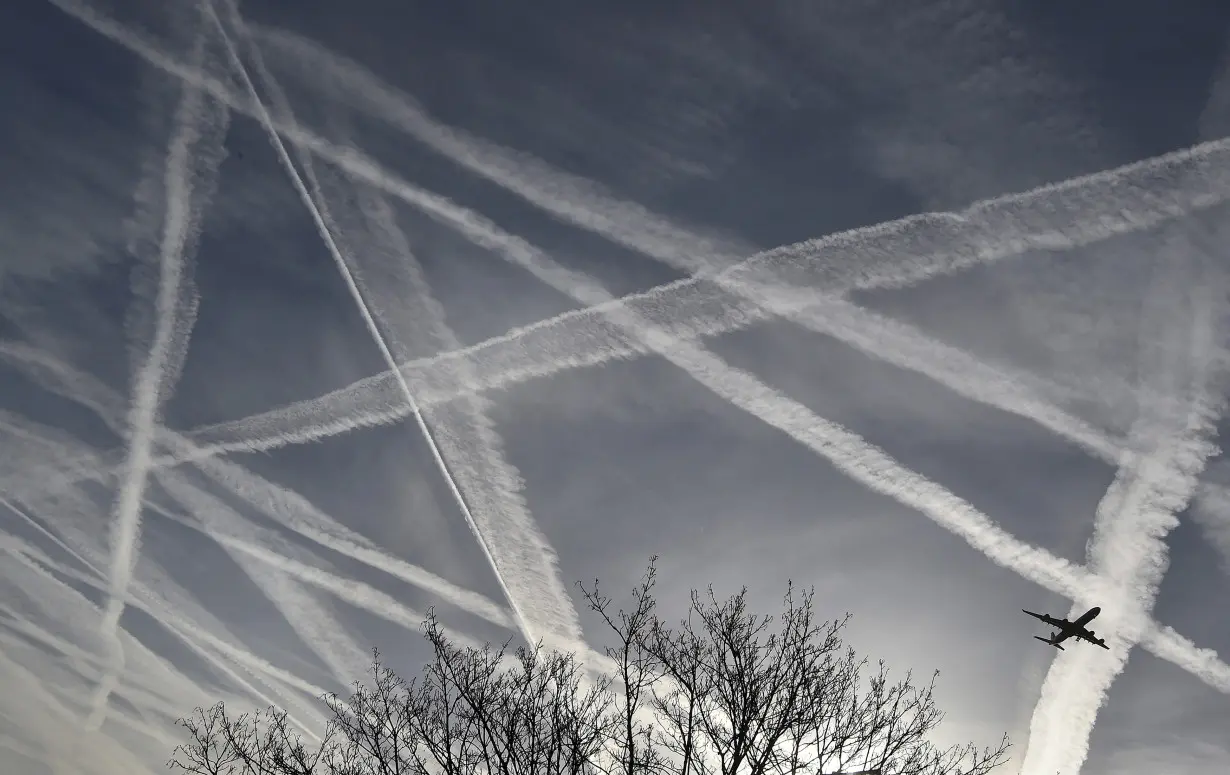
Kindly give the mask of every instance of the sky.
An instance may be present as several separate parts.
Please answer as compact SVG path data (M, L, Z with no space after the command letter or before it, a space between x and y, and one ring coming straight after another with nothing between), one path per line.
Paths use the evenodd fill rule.
M425 654L418 626L429 607L465 643L527 636L570 648L600 648L604 637L575 584L596 579L619 600L657 554L663 612L680 611L692 587L747 592L761 610L772 610L789 582L812 587L824 618L852 615L847 642L898 672L939 673L940 742L1013 740L1009 773L1205 773L1230 766L1230 624L1220 602L1230 590L1230 463L1223 456L1230 276L1223 231L1230 206L1230 6L1209 0L1043 3L1001 0L512 3L277 0L15 0L0 29L0 770L95 775L160 771L178 739L173 721L198 705L282 706L310 724L322 718L314 696L357 679L375 646L392 667L412 674ZM1050 631L1020 609L1070 617L1096 604L1107 651L1082 643L1057 652L1031 638Z

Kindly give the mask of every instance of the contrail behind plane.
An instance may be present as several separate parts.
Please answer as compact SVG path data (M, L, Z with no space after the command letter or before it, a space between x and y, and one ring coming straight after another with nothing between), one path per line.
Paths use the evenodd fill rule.
M1087 566L1109 586L1107 631L1111 646L1110 654L1078 653L1053 662L1034 715L1025 762L1027 770L1048 771L1055 766L1078 770L1088 754L1089 739L1099 710L1113 681L1125 669L1131 647L1141 639L1139 616L1149 616L1167 563L1165 537L1178 523L1175 513L1185 507L1207 458L1218 451L1213 441L1222 402L1220 376L1211 369L1209 353L1225 311L1208 297L1226 289L1219 276L1183 271L1175 263L1204 260L1190 257L1192 246L1172 240L1158 270L1160 287L1145 304L1152 310L1144 322L1174 328L1177 311L1191 320L1184 331L1146 343L1141 371L1155 383L1148 392L1163 398L1144 404L1128 445L1132 450L1097 510ZM1122 614L1126 610L1139 615L1132 621Z

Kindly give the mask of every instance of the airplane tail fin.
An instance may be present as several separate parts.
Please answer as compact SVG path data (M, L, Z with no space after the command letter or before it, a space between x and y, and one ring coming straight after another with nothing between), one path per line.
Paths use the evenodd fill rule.
M1049 639L1038 636L1034 636L1034 638L1054 647L1060 650L1065 650L1061 645Z

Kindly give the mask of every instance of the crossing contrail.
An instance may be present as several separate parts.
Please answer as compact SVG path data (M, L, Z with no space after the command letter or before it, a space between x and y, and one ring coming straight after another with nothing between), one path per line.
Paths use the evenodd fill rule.
M552 634L577 644L584 641L574 605L560 577L556 555L536 523L526 501L520 472L507 460L499 434L488 414L492 402L480 393L449 404L422 408L426 422L435 430L438 443L470 505L482 534L488 538L492 555L535 631ZM429 335L439 347L449 351L462 345L446 321L444 309L434 295L390 204L364 184L353 182L337 170L324 164L317 172L308 165L309 177L321 209L350 262L356 281L385 331L390 350L398 361L406 361L423 352L423 345L411 341L417 336ZM465 381L469 376L462 371L458 376Z
M1173 192L1163 192L1154 198L1155 192L1145 193L1129 185L1120 187L1126 189L1126 193L1137 198L1136 204L1146 213L1128 211L1126 215L1121 211L1113 210L1099 214L1098 228L1087 238L1094 239L1147 227L1187 211L1193 206L1209 206L1225 198L1220 194L1205 192L1196 192L1192 201L1178 208L1173 201ZM1019 237L1014 247L1018 252L1031 247L1065 247L1071 245L1071 240L1063 236L1062 228L1048 228L1030 240L1022 242ZM1181 155L1166 160L1167 164L1176 164L1181 168L1196 158L1198 165L1206 161L1197 154L1204 152L1217 153L1220 149L1214 147L1197 149L1194 156ZM1052 217L1062 217L1074 210L1081 211L1079 206L1084 200L1079 196L1069 196L1053 212L1059 214ZM178 65L147 46L141 53L150 57L162 66L174 69ZM1160 170L1156 167L1150 168L1146 162L1129 166L1128 172L1141 173L1147 178L1151 175L1155 178ZM100 26L96 17L91 20L97 29L101 29L112 37L124 37L127 33L122 28L118 30L114 25L108 28L105 19ZM1154 643L1160 648L1167 648L1173 656L1177 644L1167 636ZM1104 190L1101 197L1088 197L1084 203L1092 207L1111 199ZM1011 225L1013 221L1001 219L993 224L996 228L988 228L988 236L993 236L996 229ZM1210 680L1216 680L1217 667L1213 664L1206 674ZM1103 182L1115 182L1114 176L1109 174L1097 179ZM181 67L177 71L185 77L194 77L193 73ZM618 307L621 303L612 301L607 307ZM347 168L353 172L362 165L353 165ZM1047 189L1053 191L1067 184L1060 184ZM1214 179L1212 189L1217 191L1219 184ZM1160 182L1164 183L1173 176L1163 176ZM1146 212L1150 206L1154 209L1152 214ZM126 42L132 46L132 39L128 38ZM1116 201L1115 206L1121 205L1122 201ZM967 257L971 251L965 250Z
M44 684L40 677L12 659L4 650L0 650L0 674L5 677L8 690L0 694L0 703L6 704L19 700L19 704L10 707L21 712L1 715L8 716L11 722L20 723L23 732L44 745L48 761L57 772L68 772L69 762L64 760L64 741L62 736L64 725L73 725L73 714ZM82 733L83 743L89 742L93 764L97 765L105 761L118 767L120 772L154 774L128 750L97 730L85 729ZM32 708L48 711L50 719L31 712ZM81 763L71 762L73 769L79 772ZM51 721L38 727L38 720Z
M1063 248L1139 229L1223 200L1226 183L1216 169L1209 170L1202 153L1222 153L1215 144L1040 188L1033 191L978 203L961 213L924 215L766 252L729 270L737 281L741 272L761 272L760 262L786 262L774 270L775 276L808 285L818 281L829 290L842 291L840 274L854 267L863 274L901 254L914 263L906 271L888 279L887 285L915 282L938 271L953 271L988 256L979 256L978 242L999 240L1000 254L1013 255L1031 248ZM75 16L160 66L212 89L236 109L252 114L255 110L217 81L176 61L134 32L77 7ZM401 182L385 180L387 173L352 149L340 149L299 127L278 127L285 135L369 182L412 203L423 203L423 197ZM627 342L600 327L608 321L599 319L599 331L576 332L577 340L591 345L589 352L569 347L562 348L564 361L547 362L545 372L647 352L642 342ZM1097 448L1099 440L1066 416L1025 395L1015 410L1052 427L1068 423L1077 442ZM748 303L709 304L722 318L708 332L719 333L765 318L766 312ZM858 261L833 262L824 257L835 248L859 247L864 239L894 237L905 244L861 249ZM695 291L696 277L639 295L652 306L673 301L656 297ZM1165 188L1195 160L1196 191L1174 193ZM792 300L780 300L773 311L782 314L814 304L814 296L797 292ZM364 423L387 421L403 416L396 406L378 408L365 416ZM954 229L973 238L975 244L951 243L944 236ZM1121 196L1082 191L1089 184L1111 185ZM670 333L685 338L706 334L665 324ZM1000 389L1015 382L1009 375L990 375ZM415 394L423 407L431 404L430 386ZM884 279L860 283L856 276L853 288L884 286ZM514 379L540 375L541 361ZM800 250L819 268L796 265ZM328 423L333 433L347 428L345 420ZM917 250L910 240L921 240L931 252ZM605 338L604 347L592 347L594 335ZM910 349L905 342L895 352L907 357ZM1025 205L1025 213L1012 211L1017 205ZM264 443L294 443L288 438ZM906 367L913 368L908 358L899 358ZM1087 218L1072 220L1071 212Z
M284 555L304 552L240 517L200 488L187 482L182 473L169 470L157 473L164 486L194 506L188 510L194 519L179 515L155 503L146 502L146 508L169 519L211 536L227 549L284 573L411 631L421 625L425 616L406 607L390 595ZM286 518L286 511L305 511L327 530L328 518L305 507L302 497L266 482L267 496L261 486L263 480L224 460L207 460L205 473L289 528L331 549L421 586L425 572L360 544ZM44 355L0 344L0 351L18 357L17 365L38 365L34 378L47 389L90 407L110 428L122 427L121 398L103 385L94 383L89 375L74 371ZM79 478L101 481L105 479L102 457L78 440L15 418L5 419L0 412L0 430L21 431L24 442L41 441L58 461L71 461ZM474 592L457 599L447 586L441 590L448 602L502 627L512 627L512 621L501 609ZM6 491L46 495L49 475L26 470L10 482L0 482ZM173 432L161 428L158 440L173 447L180 442ZM89 561L55 535L52 539L89 568ZM470 638L446 628L452 638L468 645L479 645ZM348 671L344 684L364 669ZM283 554L272 548L281 545Z
M312 505L304 496L267 480L234 463L205 456L197 466L208 477L289 530L330 549L439 596L442 601L504 628L514 624L506 610L481 594L464 589L424 569L393 556ZM123 424L123 398L89 374L73 368L46 353L0 341L0 356L43 388L89 408L108 426L119 431ZM0 482L6 490L23 489L32 485L41 492L54 491L80 480L104 481L110 473L101 456L87 454L83 446L65 434L42 428L23 432L30 440L55 444L54 464L41 469L37 466L22 471L14 480ZM162 427L156 440L179 457L192 457L196 448L182 436ZM0 420L16 429L29 424L18 418L8 418L0 409Z
M398 384L415 420L428 444L431 454L513 609L522 635L530 643L536 642L536 635L523 611L524 602L516 599L500 566L495 560L488 537L484 535L476 521L470 507L440 449L432 430L428 425L409 386L397 370L397 365L363 295L357 285L351 271L319 209L290 156L269 112L261 100L255 85L238 51L213 7L212 0L206 0L205 5L225 43L236 73L243 82L281 162L312 218L321 237L339 269L376 345L389 368L398 376ZM280 91L271 78L263 77L266 87L276 94ZM279 104L279 114L290 116L289 108L284 104ZM275 97L279 103L286 101Z
M160 219L156 255L147 255L142 239L137 241L137 276L157 267L158 277L154 299L155 317L148 353L134 377L127 435L128 453L112 514L112 550L107 598L99 631L112 643L111 668L103 674L93 698L86 728L98 731L105 717L108 696L123 666L124 653L116 635L136 560L140 535L141 504L150 469L153 438L161 405L166 399L183 358L196 310L195 293L192 287L191 266L205 210L215 187L218 167L224 157L223 144L229 125L229 110L196 86L181 82L182 95L175 113L175 129L167 150L162 182L165 210ZM196 33L192 57L198 67L205 61L208 37L203 30ZM138 325L134 340L141 342L145 335Z
M330 605L307 590L295 579L274 569L219 539L237 532L242 533L246 521L218 498L203 490L189 485L173 472L160 477L160 484L172 498L202 521L206 534L213 538L269 599L303 642L329 669L339 688L348 686L359 676L363 675L370 661L370 656L341 623ZM169 513L169 509L159 509L164 513Z
M832 294L897 286L982 263L1006 259L1032 249L1067 249L1154 226L1230 195L1230 141L1222 141L1110 171L979 203L958 213L926 214L758 253L709 279L734 281L763 272L797 281L801 289L774 295L773 314L822 314L835 303L805 289L817 286ZM739 329L768 318L771 312L711 282L692 277L560 315L456 352L402 365L397 378L390 372L307 402L196 431L193 438L206 447L255 450L312 440L357 427L396 421L407 415L389 396L396 378L414 384L422 406L554 373L652 353L651 347L612 324L608 313L619 310L650 322L673 338L691 341ZM1023 410L1114 462L1116 451L1086 427L1022 393ZM400 181L386 187L404 201L447 218L459 218L447 205ZM979 400L1011 381L1000 375L989 375ZM464 363L475 383L461 383L453 374ZM898 360L907 362L909 340L903 338ZM1145 189L1150 181L1163 188L1168 182L1172 191ZM882 329L892 323L876 320ZM1186 189L1175 181L1193 183Z
M706 351L687 342L681 342L622 309L608 307L603 310L611 322L681 368L724 399L784 432L833 463L839 470L866 485L922 512L964 539L994 561L1052 589L1062 588L1081 573L1067 564L1038 549L1021 544L967 504L939 486L902 467L884 453L848 431L818 417L805 408L760 383L754 376L731 367ZM449 204L436 202L424 212L455 228L472 241L495 252L583 305L599 305L612 300L609 293L593 280L556 264L522 239L509 235L481 216ZM1082 587L1066 587L1064 594L1080 601L1101 591L1090 584ZM1212 681L1217 677L1201 675Z
M1028 771L1049 771L1058 767L1078 772L1088 753L1090 736L1110 686L1126 666L1132 647L1143 633L1138 618L1131 622L1125 612L1150 615L1167 562L1166 535L1179 523L1175 514L1187 505L1207 458L1219 451L1213 442L1223 401L1219 375L1209 357L1224 315L1225 286L1221 273L1185 271L1184 262L1203 264L1206 257L1176 238L1168 243L1157 271L1157 289L1147 298L1142 334L1153 334L1149 328L1187 328L1142 343L1142 372L1152 382L1150 393L1163 398L1143 403L1128 446L1132 449L1097 509L1087 565L1107 587L1107 613L1102 624L1110 650L1107 654L1086 649L1055 659L1047 676L1033 717L1024 767Z
M253 25L253 34L311 78L310 83L334 102L351 105L389 123L472 172L487 179L563 221L595 233L693 277L714 279L720 287L760 308L764 317L778 314L807 329L827 335L896 366L924 374L961 395L1032 420L1115 463L1118 452L1106 449L1096 429L1040 398L1032 376L986 365L978 359L910 327L863 309L840 298L843 287L821 289L829 292L800 308L791 301L798 287L781 279L775 267L765 267L735 279L721 274L755 251L748 245L710 238L605 192L597 183L557 169L529 155L508 149L437 122L408 96L391 87L357 63L293 32ZM862 261L852 273L864 271Z
M247 650L232 644L226 628L198 606L168 577L151 569L157 583L148 585L134 578L130 593L129 605L152 616L188 648L213 667L268 705L280 705L290 711L292 719L308 736L316 737L314 729L323 718L317 710L279 690L284 702L278 703L233 670L227 661L232 661L258 680L281 683L307 696L320 697L325 690L269 663ZM90 588L105 591L105 585L94 577L56 562L37 549L14 537L0 535L0 547L22 562L32 563ZM62 522L65 538L79 550L85 549L82 532Z
M1178 523L1177 514L1187 507L1209 458L1220 452L1215 442L1226 399L1226 365L1220 349L1226 329L1230 285L1222 263L1220 229L1213 226L1213 233L1194 240L1191 233L1172 230L1164 236L1160 254L1154 258L1152 286L1147 290L1139 331L1139 368L1149 400L1140 400L1127 445L1130 451L1097 510L1086 566L1112 587L1107 621L1109 654L1093 654L1087 649L1052 662L1031 722L1024 766L1030 771L1047 771L1059 767L1078 772L1088 756L1090 738L1100 709L1143 633L1139 625L1123 623L1121 611L1151 615L1169 559L1165 538ZM1219 90L1215 88L1200 121L1205 132ZM1230 72L1224 69L1216 83L1224 90L1230 87Z

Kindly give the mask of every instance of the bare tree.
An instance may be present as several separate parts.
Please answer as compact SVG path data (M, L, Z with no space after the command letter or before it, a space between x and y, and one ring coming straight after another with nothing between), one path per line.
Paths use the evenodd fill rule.
M332 715L319 742L305 743L278 708L231 718L220 704L180 720L190 740L176 749L168 765L191 775L832 775L986 775L1007 761L1008 739L982 750L971 744L940 749L927 740L943 718L934 700L934 680L917 686L909 673L894 682L882 662L874 673L840 639L848 620L820 621L814 609L814 592L788 589L777 617L749 612L746 589L725 600L693 591L686 616L673 628L660 619L654 594L655 566L653 561L633 592L630 610L619 609L594 585L582 593L615 638L606 652L615 670L598 676L569 653L535 647L462 647L451 642L433 614L424 624L432 656L420 675L406 682L382 665L376 652L369 683L357 683L346 701L330 694L323 699Z
M995 748L978 749L973 744L940 749L926 740L944 718L934 699L935 675L925 687L914 684L911 673L892 683L882 661L876 675L865 676L866 663L842 643L840 635L850 619L819 621L814 608L814 590L799 593L789 584L779 617L761 616L748 611L746 589L725 600L717 600L711 587L704 596L693 590L688 612L676 628L666 625L657 614L654 595L655 560L633 594L631 612L610 613L611 600L599 594L597 582L583 594L619 638L607 652L619 668L614 701L627 725L613 740L619 748L629 739L652 741L652 754L641 755L636 771L678 775L817 775L831 773L877 772L886 775L984 775L1006 762L1009 745L1006 735ZM646 709L652 721L635 737L631 719ZM634 761L630 747L623 752L625 762Z

